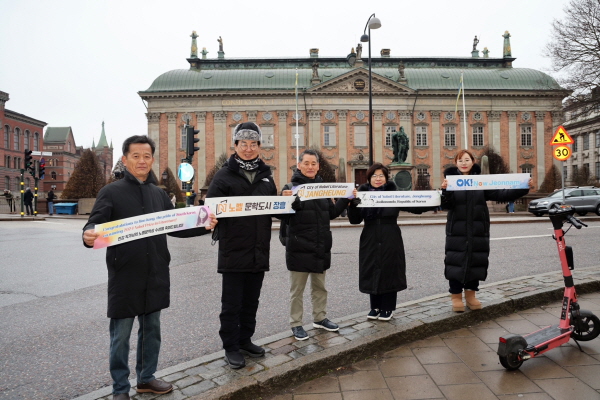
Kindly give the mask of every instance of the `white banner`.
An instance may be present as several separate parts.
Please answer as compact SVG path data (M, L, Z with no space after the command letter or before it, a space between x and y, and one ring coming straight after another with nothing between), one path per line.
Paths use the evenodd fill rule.
M361 199L361 203L357 207L428 207L439 206L441 202L440 192L436 191L361 191L357 193L357 198Z
M301 201L324 198L353 198L352 194L354 187L354 183L337 183L313 183L300 185L292 188L292 193L298 195Z
M520 173L516 174L504 174L482 175L448 175L446 179L448 183L446 190L453 191L476 190L507 189L528 189L529 185L530 175L527 173Z
M169 210L141 215L133 217L117 220L102 224L95 225L95 231L101 235L94 242L94 249L104 248L110 246L124 243L146 237L199 227L205 227L210 226L209 209L204 206L196 206Z
M240 217L256 215L288 214L294 212L290 207L295 197L289 196L235 196L233 197L222 197L206 198L205 203L215 215L217 218Z

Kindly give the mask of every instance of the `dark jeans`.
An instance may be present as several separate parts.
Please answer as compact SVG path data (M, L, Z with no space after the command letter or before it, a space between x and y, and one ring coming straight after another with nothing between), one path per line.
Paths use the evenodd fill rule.
M477 280L467 282L463 285L460 281L453 280L449 280L449 292L452 294L457 294L462 293L463 289L465 290L469 290L478 291L479 281Z
M393 311L396 309L397 301L397 292L391 292L393 293L378 294L380 295L374 294L370 294L370 301L371 309L378 309L382 311Z
M256 314L258 307L260 294L264 277L264 272L254 273L222 273L222 307L220 315L220 327L219 334L222 340L225 351L238 351L240 344L245 344L249 343L255 331L256 323Z
M27 216L28 215L33 215L33 209L32 204L24 204Z
M136 371L138 383L147 383L155 380L154 373L156 372L161 341L160 326L160 311L152 313L138 316L139 327L138 332ZM130 372L128 362L130 346L129 342L133 324L135 318L110 319L110 346L109 363L111 376L113 380L113 394L128 393L131 387L129 383L129 376Z

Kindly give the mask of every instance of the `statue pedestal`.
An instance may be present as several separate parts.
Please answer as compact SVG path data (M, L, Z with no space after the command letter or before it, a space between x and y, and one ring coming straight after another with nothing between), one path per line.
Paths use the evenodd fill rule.
M412 172L414 169L416 167L407 163L393 163L388 166L392 179L400 191L408 191L413 189L413 179Z
M224 51L218 51L218 59L223 59L225 58L225 54Z

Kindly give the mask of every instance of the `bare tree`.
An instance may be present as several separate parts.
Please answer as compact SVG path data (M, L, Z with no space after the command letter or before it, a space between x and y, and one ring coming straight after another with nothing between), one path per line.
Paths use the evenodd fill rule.
M584 166L583 168L575 170L572 175L570 180L573 185L580 186L595 186L598 182L596 178L591 173L589 169Z
M596 0L570 0L569 4L564 9L565 15L563 20L554 20L552 24L551 39L546 46L545 55L551 59L553 71L562 74L558 81L568 89L573 91L566 104L568 108L574 108L578 110L577 114L586 114L600 104L600 97L597 88L600 84L600 2Z

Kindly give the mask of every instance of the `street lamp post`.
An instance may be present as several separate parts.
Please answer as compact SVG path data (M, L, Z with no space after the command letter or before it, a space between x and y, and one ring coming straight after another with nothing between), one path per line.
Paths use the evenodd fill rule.
M374 12L369 18L365 27L364 32L360 39L361 42L368 42L368 59L369 81L369 165L373 165L374 160L373 157L373 121L372 98L372 81L371 58L371 29L377 29L381 27L381 21L376 17ZM368 34L366 33L368 28Z

